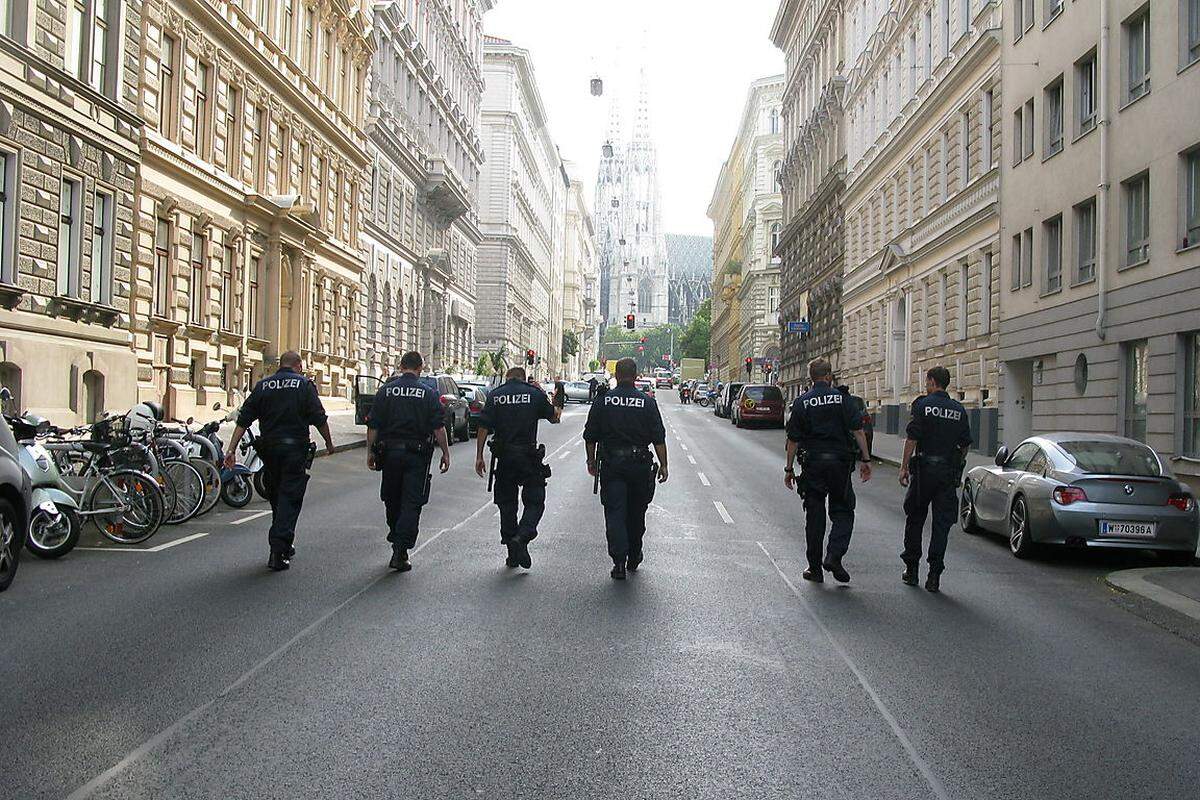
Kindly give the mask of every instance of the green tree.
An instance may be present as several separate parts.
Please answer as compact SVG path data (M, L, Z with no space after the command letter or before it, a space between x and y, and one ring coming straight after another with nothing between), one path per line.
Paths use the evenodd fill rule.
M706 300L699 308L688 326L681 335L677 348L682 357L709 359L711 324L711 300Z
M589 362L588 366L589 372L595 372L599 371L601 366L600 361L594 359Z
M562 342L561 351L563 363L568 363L570 358L578 354L579 350L579 341L575 332L571 331L564 331L562 338Z
M506 369L508 365L506 349L502 347L498 350L493 352L485 352L479 356L476 365L476 373L482 376L489 375L501 375Z

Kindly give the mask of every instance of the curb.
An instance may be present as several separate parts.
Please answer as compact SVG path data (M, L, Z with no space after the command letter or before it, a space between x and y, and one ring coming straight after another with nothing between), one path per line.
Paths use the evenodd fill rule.
M1147 574L1166 572L1172 572L1195 569L1188 567L1158 567L1154 568L1142 568L1117 571L1105 576L1105 584L1120 592L1133 594L1182 614L1194 620L1200 621L1200 603L1187 597L1153 583L1146 579Z
M333 455L339 454L347 451L366 447L366 440L362 439L335 445L333 451ZM317 459L331 455L324 448L319 446L316 455Z

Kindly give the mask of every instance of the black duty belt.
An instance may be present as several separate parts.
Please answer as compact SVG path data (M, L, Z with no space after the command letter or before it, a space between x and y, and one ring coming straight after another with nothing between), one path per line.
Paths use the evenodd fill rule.
M931 465L956 465L959 460L953 457L941 456L935 456L920 454L918 457L920 463Z
M646 446L624 445L602 445L601 449L604 460L624 459L639 460L650 460L650 453Z
M852 456L847 453L843 453L828 451L807 451L807 457L809 461L836 462L850 462L854 460Z
M385 441L385 448L389 451L396 451L419 452L432 451L433 445L431 441L427 439L389 439Z
M306 448L311 444L309 438L289 437L259 437L256 445L257 449L285 448L289 447Z

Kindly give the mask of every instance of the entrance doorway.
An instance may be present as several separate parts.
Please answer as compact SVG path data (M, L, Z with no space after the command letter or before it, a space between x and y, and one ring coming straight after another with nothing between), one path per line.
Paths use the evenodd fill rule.
M1033 380L1034 362L1030 360L1023 361L1005 362L1004 366L1003 415L1002 423L1003 429L1002 442L1011 448L1033 433Z
M902 294L894 305L892 324L892 367L891 382L893 387L895 402L902 405L904 401L903 392L907 388L909 369L909 357L907 345L908 329L907 298Z

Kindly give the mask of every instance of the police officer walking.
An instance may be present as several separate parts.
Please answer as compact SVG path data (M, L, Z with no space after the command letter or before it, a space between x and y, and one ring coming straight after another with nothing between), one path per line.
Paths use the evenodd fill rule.
M263 464L265 490L272 510L272 522L268 535L270 550L268 568L274 571L287 570L294 555L295 527L301 510L309 476L310 454L309 426L316 427L323 437L328 453L333 454L334 449L326 415L315 385L303 374L301 357L293 350L280 356L278 372L258 382L240 409L234 432L226 451L225 466L232 470L238 446L245 432L257 420L261 433L254 444Z
M556 425L561 420L561 404L552 405L545 393L528 384L525 370L519 366L507 370L505 383L489 393L478 423L476 471L482 478L486 473L484 447L490 433L494 434L490 445L493 457L490 488L494 487L494 501L499 510L501 543L508 547L506 566L530 568L532 563L527 544L537 537L537 526L545 510L546 484L551 469L544 463L545 447L537 444L538 421L545 419ZM518 492L524 510L518 520Z
M902 559L906 567L901 579L908 585L917 585L922 548L922 533L929 508L932 503L932 518L928 557L929 570L925 587L930 592L939 592L949 531L957 516L958 500L956 492L965 462L965 455L972 442L969 420L961 403L949 397L946 390L950 382L950 373L944 366L935 366L926 373L926 395L913 401L898 481L908 488L903 506L906 516Z
M407 553L417 542L421 509L428 502L432 479L431 468L435 440L441 451L440 472L446 474L451 463L443 409L437 392L420 381L424 361L420 353L413 351L404 354L399 363L400 373L378 389L368 420L367 444L369 469L382 470L381 491L393 554L389 563L389 568L402 572L412 570Z
M851 479L855 454L846 447L852 437L857 447L861 480L870 480L871 470L860 414L844 395L832 386L832 370L829 361L818 358L808 365L813 387L794 401L787 427L785 486L791 490L798 484L793 465L800 452L801 472L798 485L806 513L807 568L802 578L818 583L823 582L823 569L830 571L838 582L847 583L851 577L841 562L851 540L854 518L854 500ZM826 517L826 500L831 524L827 552L825 548Z
M613 562L611 578L624 581L627 570L635 572L642 561L646 511L654 495L656 472L658 484L668 480L668 467L664 425L656 401L636 388L637 366L633 358L622 358L616 364L617 386L599 397L590 409L584 432L588 472L599 481L601 500L604 510L609 554ZM648 448L652 444L658 459L657 467Z

